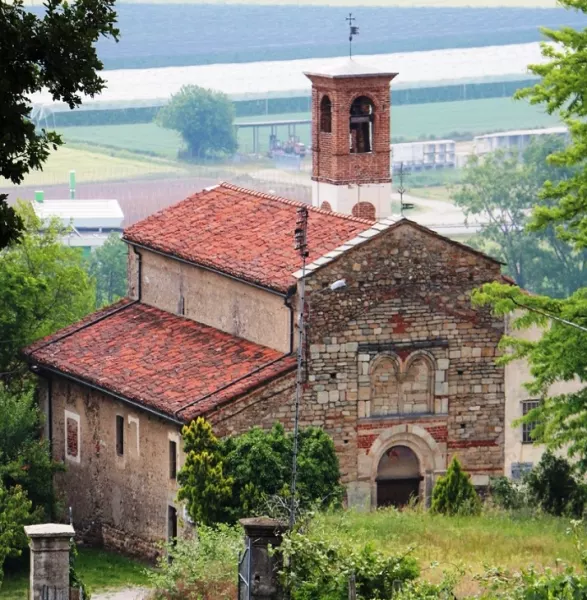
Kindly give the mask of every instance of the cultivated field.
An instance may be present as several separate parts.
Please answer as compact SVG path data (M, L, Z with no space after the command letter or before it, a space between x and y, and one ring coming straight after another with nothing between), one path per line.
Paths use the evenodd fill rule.
M75 170L78 183L141 178L148 176L156 176L180 174L184 171L181 166L160 160L141 160L140 156L133 157L117 156L111 156L105 153L65 147L61 147L56 151L52 152L42 171L33 171L26 176L22 186L47 186L67 182L70 170ZM0 188L10 187L8 182L0 181Z
M392 106L392 137L394 141L419 139L424 136L433 136L437 138L452 137L455 133L475 135L488 132L511 129L554 126L559 123L557 118L545 114L539 107L531 106L524 102L515 102L508 98L499 98L468 101ZM182 143L180 136L174 131L166 130L152 123L140 124L62 128L65 141L138 152L144 152L169 159L175 158ZM241 119L237 122L299 119L309 119L310 115L306 113L295 113L260 116ZM242 153L247 153L252 150L252 129L241 129L239 133L239 145ZM303 143L310 144L310 126L299 126L296 131ZM269 128L261 130L260 139L263 152L268 149ZM284 140L287 136L287 127L282 127L277 136ZM150 167L170 168L165 166L146 164Z

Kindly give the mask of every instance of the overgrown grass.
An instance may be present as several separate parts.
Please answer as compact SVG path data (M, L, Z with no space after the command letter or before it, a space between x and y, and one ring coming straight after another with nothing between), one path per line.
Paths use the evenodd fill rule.
M559 559L567 563L578 565L579 559L572 536L568 535L569 520L546 516L517 518L504 513L485 513L477 517L447 517L426 512L407 510L401 512L391 509L368 514L352 512L340 513L318 517L311 526L310 535L322 539L351 539L358 545L371 542L380 550L397 553L407 552L411 547L423 570L423 576L432 581L439 581L443 569L464 569L465 575L459 588L462 593L474 593L478 590L473 576L484 572L486 566L498 566L516 570L533 565L540 569L548 566L556 568ZM428 568L433 563L438 563L438 568Z
M140 563L119 555L101 550L85 548L80 548L76 564L78 572L92 593L102 591L126 587L147 587L149 583L145 571L147 567ZM0 592L0 600L25 600L28 596L29 573L28 566L17 572L6 572Z

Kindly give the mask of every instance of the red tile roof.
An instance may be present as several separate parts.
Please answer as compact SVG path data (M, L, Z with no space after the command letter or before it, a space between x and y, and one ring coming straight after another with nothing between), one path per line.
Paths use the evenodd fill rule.
M30 362L53 369L180 420L188 420L277 376L295 368L295 358L182 317L165 312L153 307L125 300L93 315L89 318L28 347L23 352Z
M173 206L159 212L125 230L124 239L237 277L284 293L295 281L291 274L299 269L299 258L294 248L294 234L297 208L308 205L222 183L216 187L200 192ZM316 259L369 228L374 222L309 207L308 239L310 252L309 261Z

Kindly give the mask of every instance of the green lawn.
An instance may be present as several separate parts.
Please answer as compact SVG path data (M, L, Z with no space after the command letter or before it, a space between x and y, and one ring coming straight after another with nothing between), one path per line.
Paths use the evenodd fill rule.
M414 140L424 136L447 137L467 133L472 135L499 130L553 126L559 123L557 118L545 114L540 108L505 98L469 101L392 106L392 140ZM152 123L143 124L77 127L69 127L61 129L66 141L151 154L166 158L175 158L181 145L181 138L176 132L164 129ZM240 118L237 122L275 120L309 119L309 113L291 113ZM252 148L252 130L242 128L239 133L239 144L243 152L250 152ZM310 126L298 126L296 132L303 143L310 144ZM260 141L263 152L268 148L269 128L260 132ZM277 136L284 140L287 136L287 127L280 127Z
M135 586L146 587L148 583L145 573L145 566L137 562L115 554L95 549L80 548L76 566L79 573L91 592L95 592L118 588ZM28 569L17 573L6 573L0 592L0 600L25 600L28 596Z

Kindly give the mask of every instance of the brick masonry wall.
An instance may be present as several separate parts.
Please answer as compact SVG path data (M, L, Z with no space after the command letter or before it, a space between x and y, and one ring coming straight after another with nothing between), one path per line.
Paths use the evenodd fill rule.
M312 83L312 140L313 180L342 185L353 183L382 183L391 181L390 174L390 95L389 90L390 76L367 76L359 78L337 79L315 76L310 76ZM373 152L351 155L349 146L350 118L350 109L352 102L359 96L368 96L374 104L374 117ZM332 123L331 132L321 132L320 127L320 105L325 95L330 98L332 107Z

